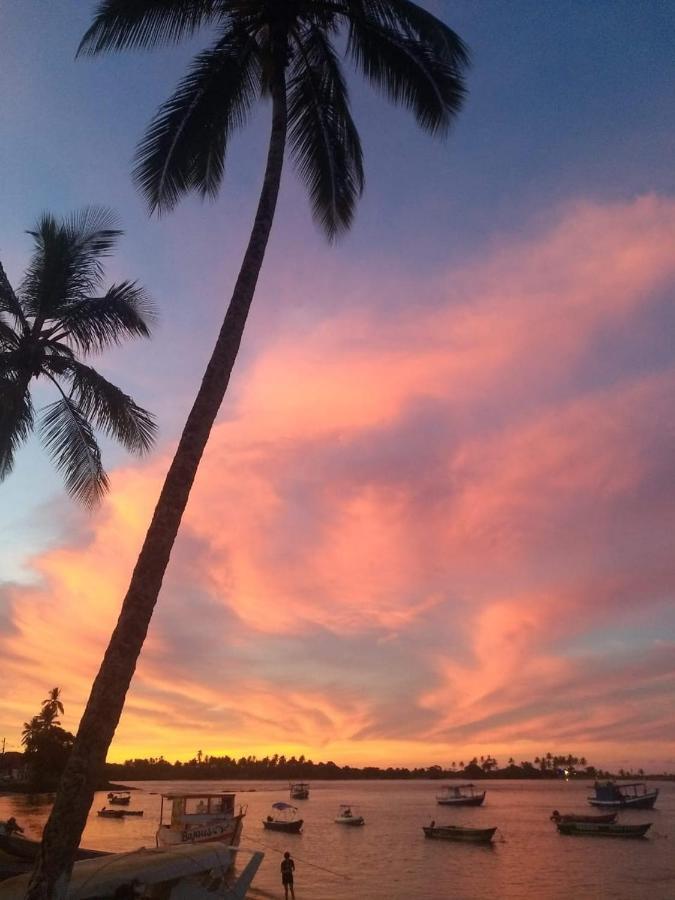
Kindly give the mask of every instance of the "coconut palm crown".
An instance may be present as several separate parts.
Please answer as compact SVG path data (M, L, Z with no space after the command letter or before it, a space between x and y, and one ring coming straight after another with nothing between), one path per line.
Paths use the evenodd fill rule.
M82 359L130 337L149 336L150 305L142 288L127 280L103 290L103 258L109 254L121 232L114 227L114 218L106 209L90 208L59 222L50 214L43 215L30 233L35 247L24 279L16 293L0 265L0 481L12 471L16 452L37 425L42 442L64 479L68 493L88 507L97 504L109 486L95 432L97 428L132 452L142 454L150 448L156 428L152 416ZM36 414L30 388L35 379L49 383L58 397Z
M350 225L364 182L361 142L350 112L348 93L335 42L344 35L344 52L368 80L394 102L412 110L420 127L431 133L444 133L461 107L465 91L462 74L468 63L468 51L456 32L410 0L104 0L80 45L81 55L131 48L148 48L178 41L209 25L216 40L199 55L171 97L159 109L138 149L134 175L152 210L170 210L185 192L194 190L203 195L216 195L222 180L228 139L246 121L253 104L261 97L282 91L290 146L296 168L308 187L315 217L331 240Z

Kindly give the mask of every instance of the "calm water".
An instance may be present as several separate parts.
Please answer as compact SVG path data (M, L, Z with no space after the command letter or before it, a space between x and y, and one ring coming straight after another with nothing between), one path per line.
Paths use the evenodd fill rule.
M106 803L104 792L96 796L82 846L117 851L153 845L162 790L233 788L249 809L241 845L267 852L255 883L251 898L283 897L279 875L280 853L289 848L296 861L296 897L307 900L496 900L596 900L673 900L675 896L675 783L660 784L661 792L655 811L627 811L620 814L624 822L653 821L649 839L625 840L560 836L549 819L550 811L591 811L584 799L590 791L589 783L486 782L487 795L483 808L446 811L434 803L438 782L313 782L310 799L296 802L306 823L304 833L297 836L264 832L261 822L273 801L288 800L287 783L241 782L231 785L220 782L129 782L143 789L133 793L132 808L144 808L145 816L118 821L96 818L95 811ZM426 840L420 828L434 818L437 822L500 827L492 848ZM0 819L14 813L28 836L39 837L48 809L45 797L0 796ZM367 821L364 828L349 829L332 823L339 803L350 802Z

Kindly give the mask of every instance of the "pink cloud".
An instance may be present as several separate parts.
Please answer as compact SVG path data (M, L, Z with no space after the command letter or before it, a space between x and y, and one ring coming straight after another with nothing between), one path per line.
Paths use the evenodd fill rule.
M619 729L626 741L648 726L669 747L675 735L664 726L663 695L672 675L649 634L640 638L646 661L631 670L654 714L629 697L632 682L613 670L599 636L606 621L624 628L651 608L659 621L662 599L675 578L667 542L653 541L653 534L673 533L672 428L675 368L647 358L628 366L615 364L637 327L657 336L665 297L675 284L675 200L646 196L627 204L571 206L557 223L526 238L505 239L482 257L430 284L411 280L411 304L386 310L387 283L368 280L335 315L299 334L295 326L268 338L245 370L209 445L116 746L131 752L135 737L178 748L185 732L202 725L214 742L241 739L261 747L280 742L348 752L348 737L360 735L357 753L408 753L417 736L433 747L463 747L476 740L517 747L545 739L555 721L566 738L601 745L598 726ZM13 590L13 630L0 639L17 684L6 718L39 690L34 661L43 660L80 705L112 624L168 458L168 454L141 468L116 471L113 496L82 542L68 542L33 561L40 585ZM371 681L358 687L328 659L328 647L356 655ZM228 665L228 693L209 682L209 666ZM588 673L611 671L601 690L588 690ZM575 709L545 705L551 695L570 697ZM200 643L191 673L180 655ZM574 643L585 638L597 648L580 655ZM619 652L630 661L638 643Z

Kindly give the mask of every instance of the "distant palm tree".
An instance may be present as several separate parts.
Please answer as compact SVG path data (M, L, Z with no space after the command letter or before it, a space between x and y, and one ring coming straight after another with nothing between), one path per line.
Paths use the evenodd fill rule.
M60 699L60 688L54 687L49 693L47 698L42 701L42 711L41 715L45 722L48 716L51 721L56 721L56 716L60 714L64 714L64 706Z
M265 253L275 211L287 141L299 173L307 185L316 218L330 240L349 227L364 183L361 143L352 116L335 40L344 33L346 54L369 81L393 101L412 110L421 128L430 133L444 133L463 103L463 74L468 62L467 50L455 32L410 0L102 0L80 47L80 53L92 54L173 43L209 26L216 40L198 56L173 95L158 111L139 147L135 177L152 210L169 211L189 190L214 197L221 184L227 145L234 131L245 123L254 104L263 97L271 99L272 119L266 167L253 229L217 341L162 490L114 632L82 719L77 739L47 826L28 897L47 897L56 881L67 875L91 805L96 778L116 728L198 466L229 382Z
M66 488L73 497L88 506L96 505L109 486L95 434L96 427L134 453L144 453L150 448L156 428L152 416L82 359L132 336L149 336L149 304L142 289L128 280L102 291L103 273L102 259L109 254L121 232L116 229L109 210L90 208L60 222L49 214L42 215L31 234L35 248L26 274L16 293L0 265L0 481L12 471L16 450L28 438L36 423L30 384L34 379L49 382L60 397L42 410L38 426L42 442L65 479Z

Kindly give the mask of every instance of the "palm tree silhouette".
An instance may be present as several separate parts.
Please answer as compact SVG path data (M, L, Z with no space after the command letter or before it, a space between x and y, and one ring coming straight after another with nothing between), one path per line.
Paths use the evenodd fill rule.
M64 706L60 699L60 688L54 687L49 693L47 698L42 701L42 706L41 717L46 725L61 724L56 717L60 714L64 714Z
M133 282L121 282L102 292L103 272L102 259L110 253L120 233L109 210L90 208L60 222L48 214L43 215L30 233L35 247L25 278L15 293L0 265L0 481L12 471L16 451L35 428L35 414L30 389L31 381L41 379L55 387L60 398L42 409L38 427L42 442L64 478L67 490L75 499L90 507L98 503L109 486L95 434L96 427L134 453L144 453L150 448L156 428L152 416L82 359L130 337L149 336L148 318L151 310L143 290ZM56 696L56 712L60 705Z
M215 31L215 43L197 55L190 70L154 118L140 144L134 176L152 211L169 211L189 190L214 197L222 181L226 149L233 132L244 124L254 103L263 97L272 100L271 131L262 188L250 238L220 332L164 484L117 623L83 716L75 745L43 837L42 847L27 897L47 897L57 879L68 873L92 802L96 772L103 763L118 722L196 472L231 376L260 272L274 216L287 143L311 199L314 215L330 240L349 227L364 181L361 145L351 114L347 89L334 39L345 33L347 55L367 79L394 102L411 110L422 130L444 134L462 105L468 53L460 38L433 15L407 0L103 0L79 48L81 55L174 43L207 26Z

